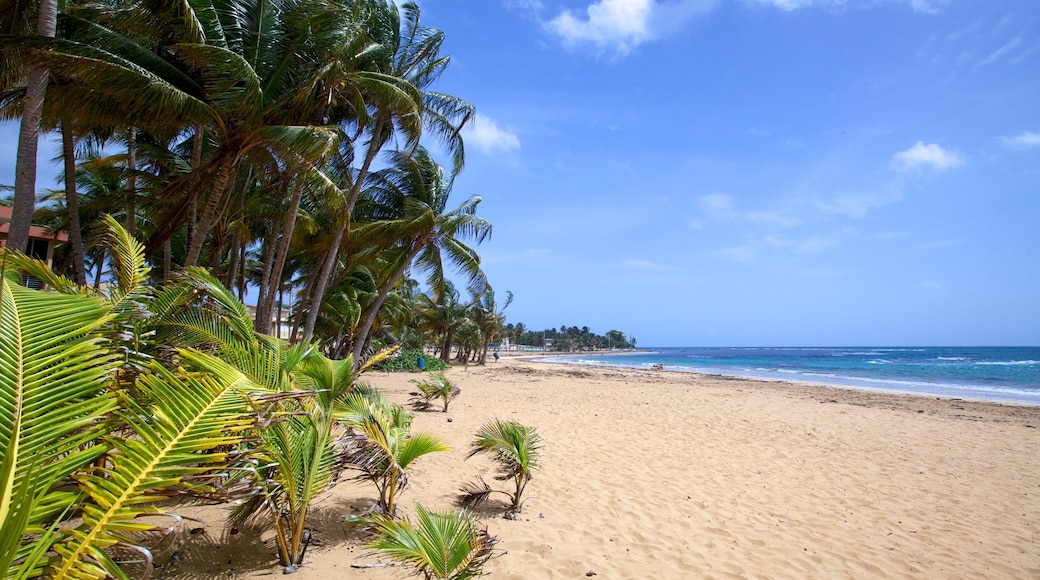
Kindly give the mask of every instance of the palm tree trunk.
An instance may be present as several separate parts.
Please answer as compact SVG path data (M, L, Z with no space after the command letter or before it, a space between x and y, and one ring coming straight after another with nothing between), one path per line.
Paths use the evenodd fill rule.
M392 276L380 287L378 297L366 310L362 322L354 336L354 344L352 350L355 369L362 364L361 355L368 340L371 329L380 309L389 293L403 278L405 272L423 248L422 244L417 244L415 249L401 262Z
M172 268L172 243L169 237L163 242L163 281L165 282L170 280Z
M190 242L195 236L195 232L197 228L197 192L193 189L189 194L188 204L187 235L187 240ZM194 126L195 133L193 139L191 162L191 171L197 171L201 166L201 159L204 134L202 128L199 124Z
M345 205L342 223L338 229L333 243L322 267L321 273L312 295L302 340L307 341L311 338L318 314L335 264L338 259L339 247L344 237L349 230L351 216L359 195L372 163L380 148L379 141L385 121L381 116L376 122L365 158L352 186Z
M337 230L332 243L323 263L310 302L301 341L307 342L311 339L326 288L331 278L332 272L338 259L338 251L349 225L349 219L343 222Z
M73 261L74 279L78 285L85 286L87 282L82 235L78 205L78 194L76 188L76 172L74 142L74 136L72 130L63 122L61 126L65 182L65 193L69 224L69 243Z
M127 192L126 215L126 228L128 233L132 236L136 233L136 129L134 125L128 126L127 149Z
M282 275L292 239L304 188L304 182L302 176L298 176L282 229L281 237L276 258L271 273L269 281L269 289L265 296L266 300L262 310L266 313L271 313L276 293L280 299L282 283ZM258 303L258 313L260 308Z
M27 246L29 230L35 206L35 196L37 164L36 160L42 112L49 74L46 67L34 67L29 71L29 75L20 129L17 153L14 200L8 238L6 242L7 247L24 252ZM38 8L37 35L50 38L54 38L56 26L57 0L40 0Z
M254 323L254 328L258 333L268 334L270 326L270 316L260 311L266 300L263 293L267 291L267 285L262 282L260 290L261 294L258 300L256 313ZM263 264L271 264L275 250L275 241L268 236L263 243L261 260ZM263 276L265 279L270 275L269 270L265 268Z
M211 229L217 218L217 211L224 192L228 185L232 174L237 164L237 159L233 162L229 161L223 164L212 187L209 197L198 222L194 235L190 241L184 265L185 268L195 266L201 253L204 240Z

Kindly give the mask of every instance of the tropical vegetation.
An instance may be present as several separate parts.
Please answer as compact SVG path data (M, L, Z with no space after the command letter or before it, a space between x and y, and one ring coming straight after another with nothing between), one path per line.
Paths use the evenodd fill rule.
M501 481L512 481L513 491L493 490L487 483L480 479L463 487L460 499L465 506L469 507L481 504L493 493L500 493L508 496L510 500L507 513L518 513L523 507L522 495L535 470L540 469L542 442L537 429L512 421L505 421L494 419L483 425L478 431L468 457L480 454L489 455L499 468L495 479Z
M475 247L490 237L493 226L479 215L480 196L453 203L449 198L465 160L461 130L475 112L471 103L433 89L449 63L442 32L422 25L418 5L387 0L260 0L169 2L0 1L0 119L22 121L10 233L0 257L0 565L8 578L147 578L154 567L148 539L184 500L235 503L232 522L250 521L274 531L278 561L289 573L301 566L309 540L309 506L347 471L373 484L379 496L372 515L384 540L404 529L441 540L447 560L418 567L427 577L462 578L478 574L494 542L468 515L418 513L418 525L410 529L397 506L415 460L448 447L436 434L411 431L412 415L358 380L376 365L410 364L423 355L430 371L446 368L449 360L484 363L491 344L502 339L510 293L499 303ZM36 138L41 131L60 133L64 173L60 188L35 199ZM24 255L30 222L69 233L49 264ZM141 555L131 565L115 555L128 551ZM28 276L48 291L22 286Z
M413 380L412 383L416 385L419 390L414 399L416 406L421 409L429 408L434 400L439 399L443 402L442 412L447 412L450 401L459 395L461 391L451 380L442 373L430 373L426 380Z
M377 534L370 546L374 552L406 564L412 567L427 580L463 580L480 576L484 564L495 555L494 547L498 539L488 534L486 528L481 528L472 516L465 511L437 513L428 512L421 504L416 504L416 523L379 516L370 522Z

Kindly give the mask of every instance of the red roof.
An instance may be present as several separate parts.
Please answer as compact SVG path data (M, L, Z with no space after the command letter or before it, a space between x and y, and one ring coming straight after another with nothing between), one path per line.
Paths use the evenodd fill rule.
M30 238L50 240L60 242L64 242L68 241L68 234L63 231L50 231L46 228L37 226L30 226L29 235ZM9 233L10 227L10 222L14 210L10 207L0 205L0 236L6 239Z

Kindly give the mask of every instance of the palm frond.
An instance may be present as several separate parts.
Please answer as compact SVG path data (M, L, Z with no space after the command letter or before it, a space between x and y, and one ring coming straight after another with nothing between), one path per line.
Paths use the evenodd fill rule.
M138 388L151 405L146 408L124 394L124 411L120 412L121 419L134 434L130 439L109 434L105 439L114 450L106 465L95 467L75 478L94 503L84 507L82 526L73 532L68 540L54 546L60 560L51 572L57 577L103 577L106 573L121 579L126 576L104 550L117 543L135 545L128 534L154 529L151 525L135 521L138 516L162 512L153 503L175 492L212 490L210 477L226 462L227 453L210 451L237 444L257 420L245 393L258 388L243 375L225 364L218 373L175 373L153 363L149 373L138 378ZM211 357L187 350L180 355L189 362L200 361L212 367L218 364Z
M370 522L377 535L369 546L374 552L414 567L418 573L430 578L461 580L480 576L484 565L493 555L497 538L488 534L486 528L481 528L468 512L443 513L429 512L420 504L416 504L416 523L398 520L385 516L375 516Z

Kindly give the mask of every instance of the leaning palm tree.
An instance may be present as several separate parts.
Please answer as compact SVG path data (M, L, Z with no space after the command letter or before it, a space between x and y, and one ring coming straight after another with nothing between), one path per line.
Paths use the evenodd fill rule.
M420 147L413 155L396 153L391 156L391 166L373 175L369 192L377 207L374 221L359 225L356 230L355 242L365 245L379 241L384 248L390 240L389 260L393 264L381 284L379 295L366 309L357 332L353 351L356 355L363 350L378 312L390 291L402 281L408 269L423 274L427 285L437 297L443 296L448 278L444 262L465 278L470 291L475 294L483 293L488 283L476 251L466 243L469 238L480 243L490 238L492 231L491 223L475 214L481 200L479 196L473 197L453 209L447 209L453 183L427 150Z
M533 471L540 468L541 437L535 428L529 427L516 422L495 419L487 423L478 430L474 444L467 458L483 453L491 456L499 465L499 473L494 479L501 481L514 481L514 492L493 491L482 479L474 484L469 484L462 489L461 502L466 506L479 505L493 493L503 493L511 498L510 512L519 512L522 507L522 495L532 476Z
M417 522L413 524L407 520L399 520L384 516L374 516L370 521L377 535L370 545L374 552L414 567L418 575L422 575L427 580L462 580L481 576L483 566L493 555L497 537L490 536L485 528L481 528L471 515L464 511L452 513L429 513L421 504L416 504Z

